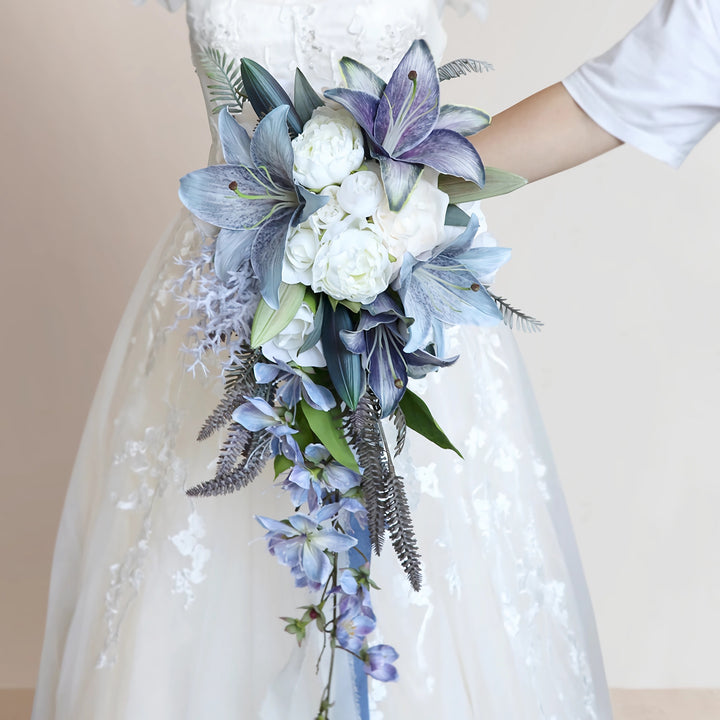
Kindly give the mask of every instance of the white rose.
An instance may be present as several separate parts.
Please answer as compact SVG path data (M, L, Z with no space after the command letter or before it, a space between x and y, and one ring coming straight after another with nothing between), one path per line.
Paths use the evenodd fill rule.
M300 283L310 285L312 278L312 265L320 245L318 234L308 223L304 223L292 230L286 241L285 253L282 272L282 281L288 284Z
M314 315L307 303L302 303L295 316L288 326L271 340L261 346L262 353L270 360L280 360L288 363L292 361L303 367L324 367L326 362L322 353L322 347L320 342L315 346L304 352L297 353L312 330L314 322Z
M432 182L422 177L410 195L406 203L399 212L390 211L386 197L373 215L373 220L385 236L388 249L395 258L401 260L406 251L411 253L416 259L425 260L431 256L431 251L445 239L444 224L449 199L447 194L438 189L436 181Z
M320 195L328 197L328 201L308 218L308 221L316 231L320 234L329 227L339 222L345 218L347 214L340 205L338 201L338 193L340 189L338 185L329 185L320 192Z
M382 236L377 233L372 226L365 223L364 228L354 223L342 228L321 244L313 266L312 288L317 292L323 292L338 300L347 300L364 303L370 303L383 291L387 288L392 272L392 266Z
M365 150L361 130L350 114L345 109L334 109L323 106L314 110L311 118L305 124L302 133L292 140L294 155L294 172L295 180L309 189L318 190L332 184L338 184L352 172L358 169L364 161Z
M344 211L351 215L361 218L366 218L373 215L385 196L382 185L376 174L370 171L359 171L348 176L342 183L337 194L337 200Z

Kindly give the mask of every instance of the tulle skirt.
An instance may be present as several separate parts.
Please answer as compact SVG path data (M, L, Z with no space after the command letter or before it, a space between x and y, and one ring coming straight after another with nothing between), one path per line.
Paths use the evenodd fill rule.
M189 320L178 323L173 287L182 270L174 260L196 251L203 238L185 212L147 264L119 328L92 405L65 503L54 554L46 632L32 720L314 720L324 682L315 672L319 648L312 638L300 648L279 619L309 601L305 590L294 588L289 572L268 554L255 514L285 518L290 507L267 471L247 488L226 497L190 498L184 490L211 477L220 439L196 442L198 427L217 401L222 385L218 373L192 377L182 350ZM611 712L593 614L568 513L536 406L511 331L501 327L489 330L466 327L450 335L451 349L461 360L415 385L465 459L411 436L398 465L411 501L423 563L424 585L419 593L412 592L390 547L373 560L373 577L382 589L372 594L379 628L372 641L392 644L399 652L397 683L369 683L372 720L416 720L430 718L502 720L610 720ZM348 661L339 656L335 674L333 720L356 720Z

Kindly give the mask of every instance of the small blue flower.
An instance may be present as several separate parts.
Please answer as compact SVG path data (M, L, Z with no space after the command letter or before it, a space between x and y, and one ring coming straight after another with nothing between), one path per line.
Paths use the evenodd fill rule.
M282 383L278 392L278 399L289 408L294 408L302 397L313 409L327 411L335 407L336 401L330 390L313 382L309 375L299 368L293 368L284 361L275 359L273 363L256 363L255 368L255 376L257 381L262 384L274 382Z
M367 636L375 629L377 623L373 611L367 606L362 604L356 596L343 596L339 606L340 614L337 621L336 637L339 645L351 652L358 653L361 649Z
M232 417L233 421L254 432L264 430L273 436L271 448L274 455L282 454L294 463L302 463L302 453L296 441L292 436L299 431L288 426L287 422L279 416L275 408L262 398L256 397L246 397L247 401L234 410Z
M266 537L271 554L275 555L281 563L292 568L300 568L307 579L313 583L323 585L328 579L332 570L332 565L325 551L338 552L346 551L357 544L357 540L343 533L322 526L312 517L296 513L285 521L278 521L262 516L255 516L259 523L268 530Z
M394 681L398 679L398 674L397 670L392 663L397 660L399 656L395 649L388 645L380 644L369 648L364 654L365 665L364 669L367 674L376 679L385 682Z

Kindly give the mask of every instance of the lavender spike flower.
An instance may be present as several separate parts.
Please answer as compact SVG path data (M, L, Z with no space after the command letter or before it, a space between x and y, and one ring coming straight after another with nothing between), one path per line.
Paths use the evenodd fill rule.
M348 87L328 90L324 95L344 106L353 116L366 133L370 154L379 161L390 209L397 212L401 209L420 177L423 165L473 182L482 187L485 180L484 166L472 144L463 136L476 132L489 125L489 117L483 112L470 108L447 105L441 108L439 104L439 82L436 66L425 40L416 40L399 63L387 85L368 68L346 56L340 62Z

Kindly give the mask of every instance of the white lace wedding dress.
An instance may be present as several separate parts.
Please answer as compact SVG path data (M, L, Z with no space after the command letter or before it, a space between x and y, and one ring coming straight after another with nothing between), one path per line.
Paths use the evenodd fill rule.
M171 289L181 270L173 260L195 249L202 238L185 212L170 235L162 241L147 264L119 328L91 410L67 496L54 557L45 640L32 720L313 720L322 684L315 674L315 647L299 649L278 618L306 602L304 591L294 588L288 571L268 555L255 514L284 518L289 509L267 473L244 491L216 498L189 498L184 489L210 478L218 442L194 440L201 422L214 406L221 383L189 375L181 348L186 327L170 330L178 310ZM398 683L370 683L370 716L375 719L610 720L611 712L592 611L568 514L533 398L511 332L503 328L461 330L452 337L461 361L418 386L445 431L461 447L465 460L414 437L402 462L424 564L424 589L413 594L390 548L373 562L375 578L383 590L373 593L381 637L400 652ZM339 85L337 61L346 53L387 76L415 37L425 37L438 60L446 43L437 0L328 0L323 1L188 0L187 11L194 57L202 46L257 59L287 85L297 64L317 88ZM339 663L332 720L361 720L350 691L349 665ZM215 115L211 156L217 157Z

